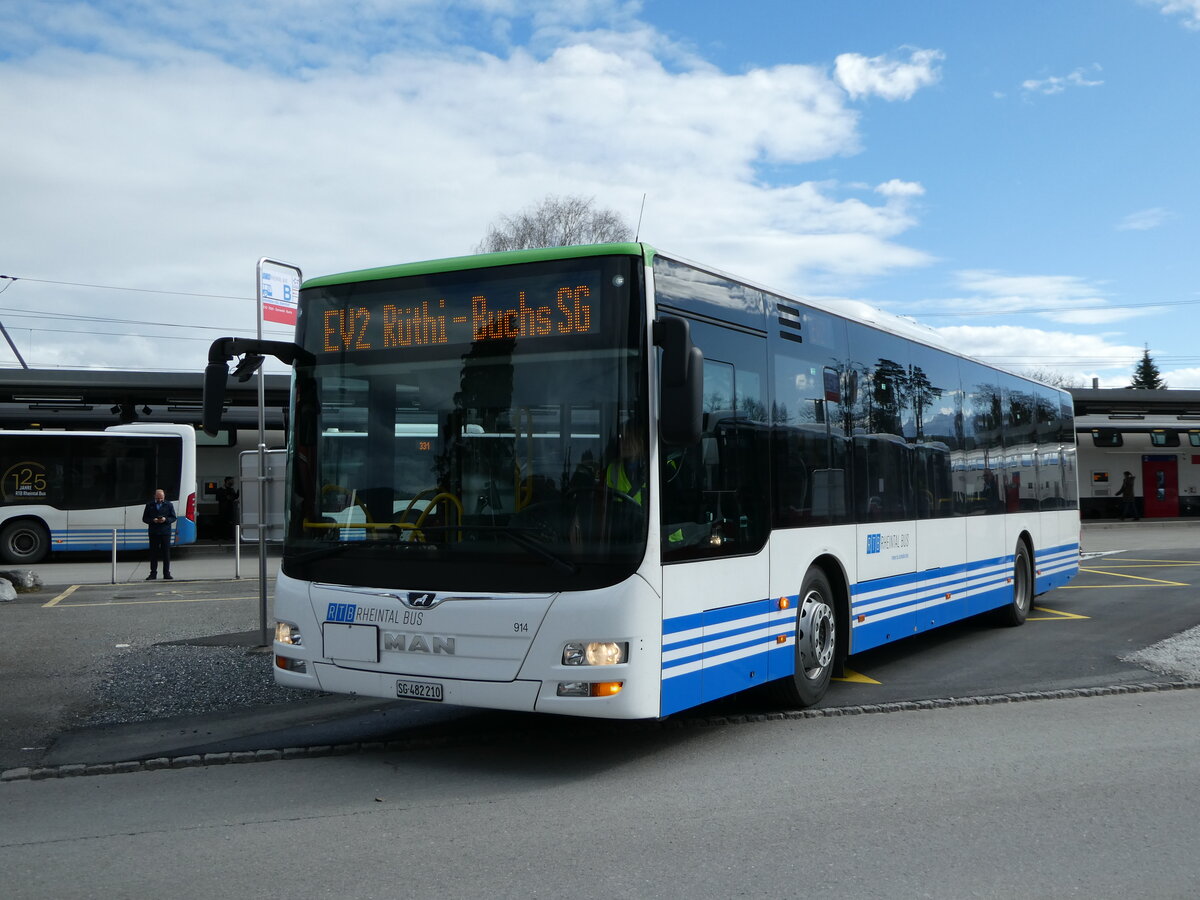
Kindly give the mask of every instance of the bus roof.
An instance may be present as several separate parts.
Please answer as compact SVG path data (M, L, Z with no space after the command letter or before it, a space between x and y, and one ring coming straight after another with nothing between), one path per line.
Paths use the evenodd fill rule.
M628 242L530 249L471 255L358 270L308 279L302 285L304 289L417 275L431 274L533 262L612 255L634 255L650 260L655 251L646 244Z
M658 254L715 276L734 281L778 298L802 303L851 321L858 322L967 359L973 359L956 350L932 327L855 300L817 301L773 289L744 278L731 275L717 268L692 262L681 256L657 250L648 244L637 242L625 242L516 250L438 259L351 271L312 278L302 283L304 289L410 276L442 273L565 259L623 255L642 257L648 266ZM1001 366L980 363L1038 384L1037 379Z

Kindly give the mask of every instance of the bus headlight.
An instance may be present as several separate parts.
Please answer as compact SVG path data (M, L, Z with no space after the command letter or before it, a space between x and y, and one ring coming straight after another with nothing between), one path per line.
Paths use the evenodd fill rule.
M300 631L298 627L290 623L279 621L276 626L275 641L277 642L294 646L302 646L302 639Z
M583 642L569 642L564 649L561 664L571 666L605 666L626 663L628 656L628 644L621 642L603 641Z

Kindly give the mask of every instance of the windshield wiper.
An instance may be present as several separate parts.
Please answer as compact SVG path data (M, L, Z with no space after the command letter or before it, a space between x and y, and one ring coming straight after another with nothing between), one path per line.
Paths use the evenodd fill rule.
M353 549L378 549L382 547L394 547L396 542L367 541L363 540L341 540L336 542L322 541L321 547L301 553L293 554L285 554L289 562L298 563L306 563L341 555L345 551Z
M462 529L469 531L482 531L498 533L547 562L554 569L562 574L573 575L578 572L578 567L552 550L541 540L529 534L527 530L504 525L477 525L473 524Z

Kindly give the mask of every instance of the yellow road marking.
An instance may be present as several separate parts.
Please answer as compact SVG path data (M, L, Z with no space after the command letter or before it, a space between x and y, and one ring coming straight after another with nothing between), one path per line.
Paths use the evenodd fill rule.
M142 600L103 600L86 602L58 603L71 592L68 591L43 606L44 608L55 604L58 608L100 607L122 605L140 605L164 603L181 603L214 602L258 599L254 595L239 596L207 597L187 597L183 596Z
M72 585L57 596L43 605L43 608L48 608L56 606L63 600L68 597L78 589L82 585Z
M1051 609L1043 607L1034 607L1032 611L1051 613L1055 615L1049 616L1032 616L1028 617L1027 621L1050 621L1076 619L1088 619L1091 617Z
M855 671L845 668L843 677L835 677L830 680L851 683L870 684L878 685L882 683Z
M68 607L93 606L142 606L146 604L210 604L224 600L258 600L252 596L176 596L176 598L157 600L102 600L85 604L59 604L60 611Z
M1189 586L1183 583L1151 578L1108 571L1081 567L1081 571L1087 572L1095 574L1141 581L1166 586Z

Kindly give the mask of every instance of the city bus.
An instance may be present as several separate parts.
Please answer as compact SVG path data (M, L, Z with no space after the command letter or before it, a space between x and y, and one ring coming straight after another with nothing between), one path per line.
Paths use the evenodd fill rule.
M1060 390L985 365L938 345L933 332L777 293L635 242L489 254L316 277L302 284L295 343L223 338L213 343L206 372L205 429L216 429L231 360L245 373L272 353L292 367L286 532L275 596L275 681L287 687L481 707L615 718L656 718L759 686L791 707L815 705L852 655L985 612L1006 626L1023 623L1035 596L1067 582L1079 569L1079 515L1071 399Z
M8 564L32 564L45 560L51 552L112 550L115 536L117 550L148 549L147 527L142 520L144 508L159 487L175 505L178 517L173 534L173 545L191 544L196 540L196 430L188 424L122 424L95 431L0 431L0 556Z

